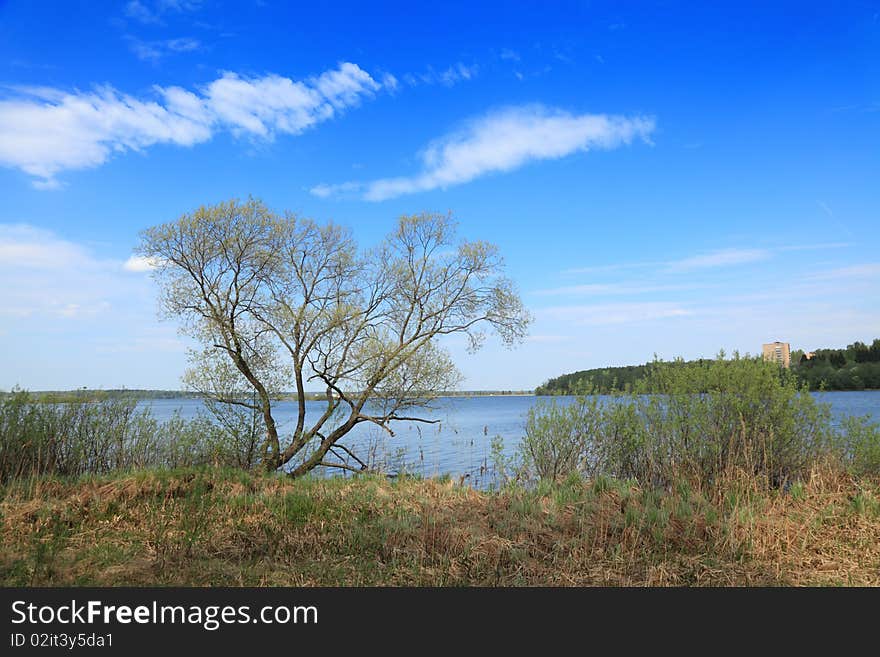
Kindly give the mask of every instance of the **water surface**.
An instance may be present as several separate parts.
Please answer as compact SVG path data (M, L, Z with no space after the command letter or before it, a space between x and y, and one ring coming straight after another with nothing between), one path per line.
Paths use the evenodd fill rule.
M394 437L373 425L365 423L356 427L342 442L361 457L384 464L388 471L395 472L404 467L417 474L428 476L450 475L456 478L465 477L473 486L485 486L492 476L491 444L493 437L500 436L503 440L506 454L512 455L523 435L527 413L538 401L551 399L559 403L571 403L573 397L484 396L465 398L459 397L438 399L435 408L427 409L422 416L440 421L431 425L412 422L393 423ZM833 392L812 393L820 402L829 403L835 422L848 415L868 416L880 423L880 391ZM186 418L192 418L204 411L204 404L199 399L156 399L141 402L159 420L168 420L176 411ZM295 424L296 406L295 402L285 402L278 405L274 413L281 436L292 430ZM324 402L307 402L307 412L310 419L317 419L325 408Z

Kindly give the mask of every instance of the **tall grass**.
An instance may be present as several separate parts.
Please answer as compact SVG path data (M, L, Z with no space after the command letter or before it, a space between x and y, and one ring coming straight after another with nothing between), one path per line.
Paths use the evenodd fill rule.
M210 464L249 466L253 460L249 445L229 436L227 429L202 417L187 421L177 415L165 422L157 422L147 409L138 410L136 400L111 398L98 402L81 401L55 404L39 403L26 391L16 391L0 399L0 482L46 474L74 476L157 467L178 467Z
M817 402L795 378L777 365L735 355L729 360L720 355L717 360L698 363L654 363L647 377L632 390L605 397L583 394L567 406L553 400L539 404L530 411L521 448L521 478L556 479L575 473L593 477L602 475L638 481L642 485L669 486L681 476L710 483L733 469L747 473L774 487L802 478L815 463L831 458L857 474L880 474L880 427L862 418L849 418L838 426L833 423L829 405Z
M590 481L575 477L486 493L449 482L368 475L352 480L313 477L294 480L234 469L209 467L70 478L44 477L0 485L0 586L311 586L372 586L797 585L880 586L880 482L856 479L830 467L817 468L789 491L762 489L755 480L730 478L708 487L681 480L667 492L603 476Z

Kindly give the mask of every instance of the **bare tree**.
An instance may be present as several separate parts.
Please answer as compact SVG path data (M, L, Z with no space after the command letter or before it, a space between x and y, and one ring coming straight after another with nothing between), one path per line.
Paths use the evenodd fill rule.
M524 337L531 320L510 280L502 276L503 262L494 244L457 240L452 217L428 213L401 217L395 230L376 248L360 251L348 231L334 224L323 225L289 214L278 216L257 200L202 207L173 222L144 230L138 252L156 262L155 275L162 291L161 305L169 315L184 320L184 329L205 345L189 380L210 381L212 371L231 379L219 363L231 363L252 391L250 398L227 393L219 400L259 412L266 430L260 458L267 470L285 466L296 477L322 465L357 470L367 466L340 440L360 423L373 423L392 434L393 421L431 422L418 412L438 392L455 388L461 377L440 341L445 335L464 334L472 350L478 349L491 331L510 347ZM296 425L282 445L273 415L274 396L284 384L296 391ZM325 391L321 417L306 418L306 388L318 385ZM327 456L343 451L359 465L329 461Z

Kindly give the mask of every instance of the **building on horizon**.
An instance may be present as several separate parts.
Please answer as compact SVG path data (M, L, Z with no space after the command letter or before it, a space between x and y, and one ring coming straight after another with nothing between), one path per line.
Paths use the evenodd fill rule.
M790 353L790 344L777 341L762 346L763 358L765 362L775 362L784 368L789 369L791 360Z

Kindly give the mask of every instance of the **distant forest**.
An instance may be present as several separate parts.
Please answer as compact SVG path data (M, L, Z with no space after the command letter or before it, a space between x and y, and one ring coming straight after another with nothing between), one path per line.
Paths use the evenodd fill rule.
M803 351L792 352L792 369L802 381L808 383L811 390L825 389L834 390L847 390L880 389L880 339L875 339L870 346L857 341L843 349L818 349L809 360Z
M30 396L38 402L51 404L85 402L99 402L111 399L136 400L177 399L197 399L205 396L199 392L180 390L122 389L97 389L82 388L66 391L33 391ZM484 391L446 391L437 393L438 397L517 396L532 395L532 391L522 390L488 390ZM281 392L276 395L276 401L296 401L296 392ZM326 393L305 392L306 401L321 401L326 399ZM14 393L0 390L0 398Z
M812 390L851 390L880 389L880 339L875 339L870 346L857 341L843 349L817 349L809 359L805 352L798 350L791 353L791 371ZM648 373L652 363L641 365L592 369L567 374L551 379L536 389L536 395L568 395L591 391L597 394L607 394L612 392L629 390ZM703 363L703 359L689 362Z
M112 399L131 399L135 400L156 399L196 398L203 396L199 393L186 391L172 390L124 389L99 389L79 388L79 389L60 391L36 391L31 393L31 397L37 401L43 403L99 402ZM0 392L0 397L14 393L13 392Z

